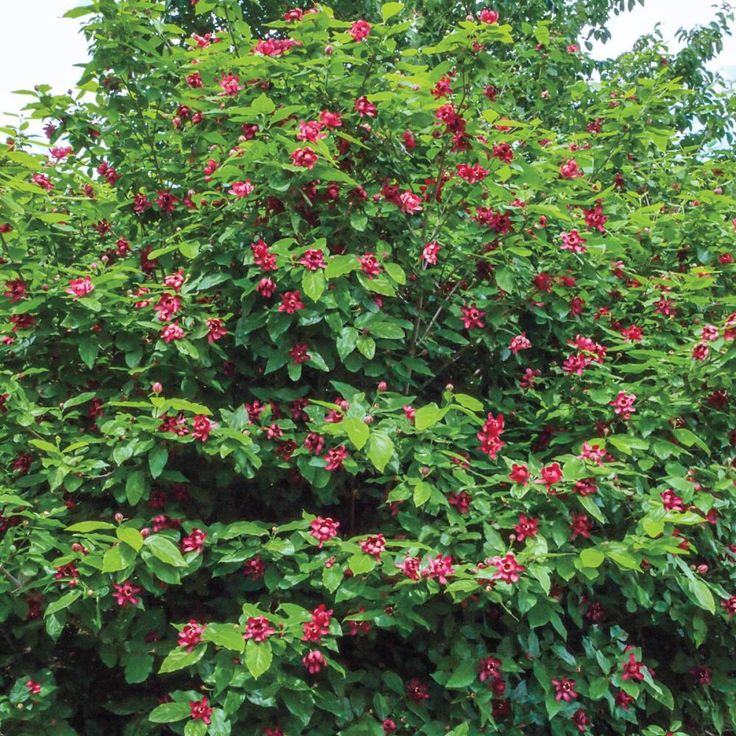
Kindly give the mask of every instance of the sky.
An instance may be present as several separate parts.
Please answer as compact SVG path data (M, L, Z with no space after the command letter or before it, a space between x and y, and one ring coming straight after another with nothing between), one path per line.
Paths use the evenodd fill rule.
M33 29L31 36L18 32L4 34L0 54L0 126L11 124L18 119L7 113L17 113L29 98L12 94L14 90L29 89L40 83L50 84L55 92L61 93L74 86L82 71L74 65L86 60L86 43L79 31L81 21L62 18L64 12L77 5L82 4L82 0L0 0L0 27L15 29ZM644 7L638 6L631 12L613 18L610 23L612 38L606 45L596 44L592 55L598 58L617 55L629 49L640 35L651 32L657 23L661 23L664 39L676 46L674 35L678 28L707 23L715 17L715 9L709 0L646 0ZM736 81L736 39L730 37L720 57L710 65ZM40 125L34 125L33 130L40 130Z

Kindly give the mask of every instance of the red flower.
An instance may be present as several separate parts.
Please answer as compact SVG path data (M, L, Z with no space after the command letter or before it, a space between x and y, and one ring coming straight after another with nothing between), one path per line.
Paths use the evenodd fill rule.
M634 700L634 698L626 693L624 690L619 690L615 698L615 703L619 706L624 710L628 710L630 705Z
M230 188L230 193L240 198L248 197L254 191L254 187L250 180L246 178L246 180L233 182Z
M204 544L207 537L207 533L199 529L194 528L189 535L184 537L181 541L182 551L186 553L191 552L196 552L201 553L204 548Z
M292 39L266 39L258 41L253 49L253 53L255 54L273 57L281 56L292 48L302 43Z
M584 538L590 538L591 536L592 525L588 516L583 513L573 513L571 523L570 522L571 535L570 539L573 540L580 536Z
M644 680L644 675L641 670L643 663L636 660L635 654L633 652L629 654L629 660L623 664L623 671L622 680L631 680L636 682L640 682Z
M574 159L570 159L560 166L560 174L562 178L567 179L582 177L584 173L580 168Z
M520 574L525 571L525 567L519 564L512 552L508 552L505 556L494 556L489 563L497 568L491 577L492 580L499 580L511 584L517 583L520 578Z
M488 413L487 418L480 432L477 433L477 437L481 444L480 448L483 453L489 456L490 460L495 460L498 453L505 444L500 438L504 430L504 416L500 414L495 418L492 413Z
M460 309L462 313L462 321L466 330L475 329L481 329L485 327L485 323L483 321L486 312L478 309L474 304L470 306L462 306Z
M684 501L670 488L661 493L660 494L665 510L672 510L682 512L685 510Z
M371 26L366 20L359 20L353 23L349 32L355 41L359 43L363 41L369 34L371 30Z
M271 298L276 289L276 283L271 279L266 277L261 279L256 287L256 290L258 294L265 298Z
M636 395L623 392L619 392L615 399L609 404L614 407L614 413L619 416L623 420L628 420L635 411L634 404L636 400Z
M421 259L429 265L436 265L438 256L441 249L441 247L436 241L432 241L425 244L421 254Z
M308 249L303 255L299 262L309 271L316 271L326 268L323 251L314 249Z
M554 678L551 682L555 690L555 700L560 701L569 702L578 698L578 694L575 689L575 680L563 677L558 680Z
M513 354L517 354L519 351L529 349L532 347L532 344L527 337L525 333L521 333L520 335L514 336L511 340L509 345L509 349Z
M192 720L202 720L205 724L210 725L211 721L212 709L209 705L208 697L204 697L199 701L189 701L190 711L190 716Z
M289 352L289 356L291 357L294 364L302 364L308 362L311 358L308 352L309 345L306 343L295 343Z
M256 555L256 556L245 561L243 567L243 574L252 580L259 580L265 575L265 565L260 555Z
M369 279L371 279L378 275L382 270L381 266L376 257L373 253L368 252L359 257L361 271L366 274Z
M525 485L529 482L531 475L526 464L518 464L514 463L512 466L512 470L508 478L513 482L518 484Z
M310 169L312 169L318 160L318 155L310 148L305 147L294 150L290 155L294 165Z
M12 280L5 281L5 286L6 290L3 295L8 298L11 304L17 303L25 298L27 294L27 285L25 281L21 279L16 279Z
M206 319L206 325L208 330L208 334L207 338L209 343L211 344L219 340L228 334L221 319L212 319Z
M143 590L141 588L127 581L122 584L113 583L115 591L113 594L119 607L125 607L129 605L134 606L138 604L139 600L140 599L135 596Z
M419 704L430 697L427 684L421 683L417 678L413 678L407 682L405 686L405 690L406 694L414 703Z
M231 74L226 74L217 82L222 89L221 95L234 96L244 88L239 82L239 76Z
M302 661L309 674L314 675L318 673L328 665L323 654L317 650L311 650L303 657Z
M490 656L480 660L479 667L479 681L484 682L487 680L498 680L501 676L501 661L494 657Z
M494 24L498 23L500 16L499 12L495 10L488 9L484 9L479 13L479 18L480 22L488 24Z
M377 108L373 103L369 101L367 97L363 96L355 100L355 109L361 117L376 117L377 113Z
M556 461L542 468L540 472L542 482L546 485L548 489L563 480L563 475L561 467Z
M288 314L292 314L297 311L304 309L305 305L301 301L301 294L298 290L291 292L284 292L281 297L282 301L278 308L278 312L284 312Z
M599 203L594 208L589 210L583 208L583 213L586 224L590 229L597 229L600 233L605 233L605 224L609 218L603 214L602 207Z
M31 694L36 695L41 694L41 684L31 679L29 679L25 685L27 689Z
M193 418L193 428L191 433L194 438L203 442L207 441L211 432L217 425L207 417L203 415L198 415Z
M167 325L161 330L161 336L164 342L168 344L174 341L179 340L185 337L185 331L179 326L178 321Z
M191 619L178 634L178 646L186 648L186 652L192 652L195 647L202 641L202 635L207 625L199 624L195 619Z
M346 448L342 445L340 445L327 451L324 456L326 462L325 469L332 472L341 469L344 461L348 456Z
M271 636L277 632L268 619L263 616L257 617L248 617L246 624L246 629L242 636L246 640L252 640L257 643L261 643L265 641Z
M562 232L561 235L562 243L561 250L570 251L576 253L585 253L587 250L583 244L587 241L581 237L579 233L576 229L573 229L569 232Z
M580 708L576 710L572 717L573 722L578 731L582 733L586 731L591 722L584 709ZM570 48L568 46L568 51Z
M385 734L392 734L396 732L398 728L395 722L391 719L387 718L382 723L382 727Z
M310 533L318 542L319 548L322 548L323 544L333 538L337 535L340 523L330 518L318 517L310 523Z
M385 549L385 537L381 534L376 534L378 535L368 537L364 540L360 542L360 547L363 552L376 558L378 560Z
M523 514L520 514L518 523L514 528L517 541L521 542L528 537L529 538L534 538L538 533L538 519L530 518Z
M69 282L69 287L64 291L67 293L73 295L75 299L83 297L92 292L95 288L91 281L89 276L85 276L84 278L72 279Z

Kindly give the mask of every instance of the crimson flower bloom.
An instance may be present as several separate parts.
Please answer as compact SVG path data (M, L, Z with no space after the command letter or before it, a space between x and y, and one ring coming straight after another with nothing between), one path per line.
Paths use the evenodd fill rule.
M83 297L92 292L95 288L91 281L89 276L82 277L84 278L70 279L68 288L65 291L75 297L75 299Z
M290 155L294 165L310 169L312 169L318 160L318 155L310 148L305 147L294 150Z
M578 698L578 694L575 689L575 680L563 677L558 680L554 678L551 682L555 690L555 700L560 701L569 702Z
M319 548L322 548L323 544L336 536L340 523L330 518L317 517L310 523L310 533L318 542Z
M371 26L366 20L358 20L352 24L349 32L355 41L359 43L363 41L369 34L371 30Z
M269 620L263 616L257 617L248 617L246 624L246 629L242 636L246 640L252 640L257 643L262 643L277 632Z
M129 605L134 606L138 604L139 599L136 595L142 591L141 588L127 581L122 584L113 583L113 587L115 591L113 594L119 607L125 607Z
M212 709L209 705L208 697L204 697L199 701L190 701L189 705L190 707L190 716L192 720L202 720L205 724L210 725L211 721Z
M202 641L202 635L207 625L199 624L195 619L191 619L178 634L178 645L186 649L187 652L192 652L195 647Z
M490 563L497 568L496 572L491 576L491 580L499 580L511 584L517 583L520 578L520 574L525 571L525 567L518 563L515 556L512 552L508 552L504 557L498 556L492 558Z
M301 293L297 290L292 292L284 292L281 297L282 301L278 308L278 312L284 312L288 314L292 314L297 311L304 309L305 305L301 301Z
M327 666L327 662L323 654L317 650L311 650L303 657L302 661L309 674L314 675L318 673Z
M204 548L205 541L208 535L204 531L195 528L190 533L181 540L182 551L186 553L191 552L196 552L201 553Z

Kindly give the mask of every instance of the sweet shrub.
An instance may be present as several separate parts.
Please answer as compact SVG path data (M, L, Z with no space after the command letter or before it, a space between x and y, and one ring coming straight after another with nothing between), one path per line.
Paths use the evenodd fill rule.
M736 362L733 244L736 225L733 153L686 146L674 124L693 96L657 55L640 50L641 73L627 81L613 72L588 82L585 54L551 22L512 25L493 7L467 19L432 47L408 43L413 21L396 1L382 5L383 23L336 19L328 7L290 10L262 38L252 37L235 1L200 0L195 11L212 20L212 31L191 36L166 18L160 0L98 0L79 9L93 52L74 97L37 89L30 113L47 121L49 155L38 154L21 128L0 149L0 505L0 730L6 735L50 734L341 736L725 732L736 718L733 618L736 608L733 374Z

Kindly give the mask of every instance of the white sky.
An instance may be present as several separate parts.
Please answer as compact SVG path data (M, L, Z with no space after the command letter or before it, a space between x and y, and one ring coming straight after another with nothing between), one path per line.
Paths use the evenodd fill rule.
M17 119L7 114L17 112L28 101L28 97L12 95L13 90L28 89L39 83L49 83L55 92L62 93L75 84L81 72L74 65L84 61L86 57L86 42L79 32L80 21L60 17L71 7L82 4L82 0L0 0L0 28L13 29L3 35L3 40L0 44L0 125L6 125ZM612 38L608 44L596 46L593 53L598 58L616 55L629 49L638 36L651 31L657 23L661 23L665 41L673 41L677 28L707 23L715 17L715 8L709 0L646 0L645 7L637 6L633 12L614 17L610 23ZM724 51L711 66L736 80L736 39L730 37ZM21 29L30 29L30 36Z

